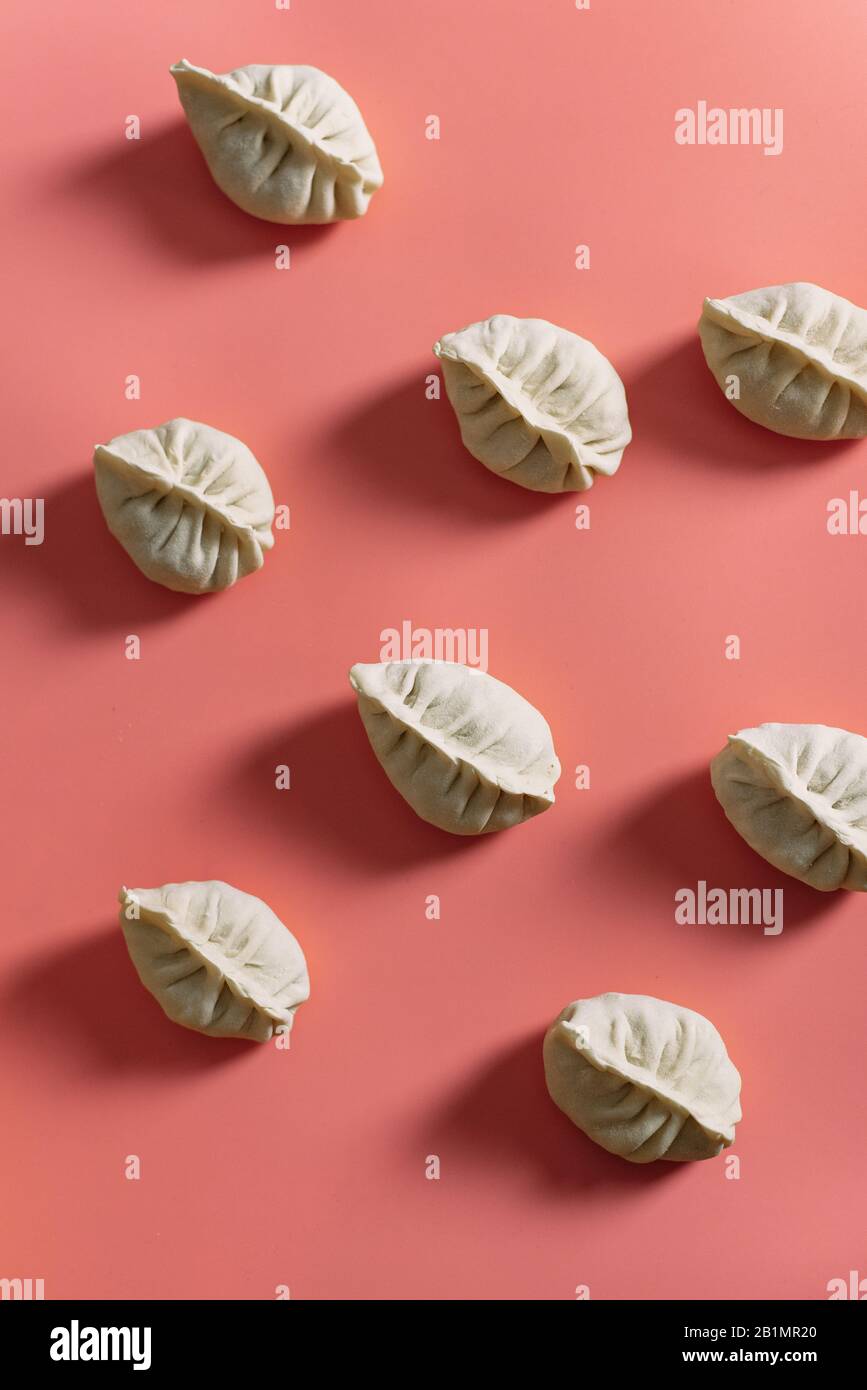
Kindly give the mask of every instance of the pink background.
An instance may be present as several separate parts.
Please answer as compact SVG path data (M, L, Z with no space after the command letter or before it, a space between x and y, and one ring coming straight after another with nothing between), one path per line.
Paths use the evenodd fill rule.
M18 6L3 35L6 223L4 495L46 498L45 545L2 536L3 924L0 1277L44 1277L47 1297L272 1298L279 1283L301 1299L569 1299L585 1283L594 1298L825 1298L828 1280L866 1269L864 899L819 894L775 872L741 843L715 803L705 769L728 732L765 720L819 721L867 732L863 609L867 539L827 535L826 502L864 484L867 446L788 442L747 423L724 401L705 369L694 329L703 297L806 278L865 303L864 12L862 0L605 3L579 13L570 0L296 0L282 13L267 0ZM381 629L402 623L488 628L491 671L530 698L550 720L564 771L553 810L519 830L471 843L421 824L375 766L345 676L353 660L378 660ZM632 1168L591 1145L546 1099L539 1052L543 1029L567 1000L608 990L656 993L709 1015L744 1076L740 1181L726 1181L724 1162ZM596 341L625 378L635 436L618 475L582 497L541 498L494 478L462 450L449 404L424 399L436 337L495 311L547 317ZM280 229L244 216L215 189L181 116L168 66L182 55L219 71L249 62L310 62L334 74L357 98L377 142L387 180L364 221L327 230ZM184 599L146 582L105 530L92 487L92 443L181 413L231 431L252 446L293 517L262 572L215 599ZM301 938L313 981L287 1053L201 1038L172 1026L137 982L115 921L117 887L216 876L263 897ZM675 145L674 109L697 103L784 108L784 152ZM675 925L674 891L702 879L721 887L785 887L785 931ZM273 789L275 764L291 764L292 791ZM592 790L574 790L575 764L592 766ZM574 530L577 502L591 503L591 531ZM141 375L141 401L124 400L126 374ZM573 268L577 242L591 245L591 270ZM124 1179L125 1155L141 1156L142 1180ZM291 271L273 268L279 242L292 246ZM742 660L724 660L726 635L741 636ZM124 659L128 633L141 635L142 660ZM129 113L142 118L141 142L123 138ZM441 1157L441 1181L424 1179L426 1155ZM439 143L423 138L427 114L442 120ZM423 914L430 893L442 896L441 922Z

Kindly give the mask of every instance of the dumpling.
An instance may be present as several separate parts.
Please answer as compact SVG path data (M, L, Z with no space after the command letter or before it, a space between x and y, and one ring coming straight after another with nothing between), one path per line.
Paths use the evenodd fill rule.
M382 186L383 177L374 143L354 100L333 78L311 66L251 65L218 75L183 59L171 68L188 122L216 184L234 203L255 217L281 224L322 224L363 216L373 193Z
M498 315L443 337L432 349L441 362L447 395L457 415L463 443L470 453L490 470L530 490L551 493L587 490L597 474L614 475L631 436L624 386L613 367L592 343L544 320Z
M154 889L122 889L120 919L130 956L142 983L174 1023L214 1037L237 1037L265 1043L277 1032L290 1032L296 1008L309 997L309 978L301 945L264 902L221 881L170 883Z
M251 451L241 441L210 426L179 418L152 429L138 429L95 447L94 460L97 493L108 528L147 577L171 589L196 594L225 589L262 566L265 552L273 546L274 501L267 478Z
M702 1160L714 1157L732 1144L741 1113L739 1099L741 1079L717 1030L706 1018L690 1009L649 996L609 993L573 1002L562 1011L545 1036L543 1050L546 1084L552 1100L584 1134L609 1152L635 1163Z
M723 299L706 299L698 327L705 358L715 380L733 404L745 417L782 435L814 440L846 439L867 435L867 311L815 284L799 282L755 290Z
M446 831L464 835L487 833L517 825L548 809L554 802L553 788L561 772L548 725L539 712L511 688L486 673L458 663L422 660L354 665L349 679L358 696L359 711L372 748L390 781L421 818Z
M867 892L867 738L825 725L767 723L729 736L727 745L710 763L713 789L729 821L752 848L775 867L821 891L844 889Z

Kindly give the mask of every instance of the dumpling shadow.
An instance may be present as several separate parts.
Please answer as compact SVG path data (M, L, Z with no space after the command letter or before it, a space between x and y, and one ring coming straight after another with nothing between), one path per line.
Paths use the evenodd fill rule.
M516 1169L553 1197L567 1199L613 1190L621 1194L636 1193L667 1180L690 1165L663 1162L636 1165L605 1151L583 1134L557 1108L547 1094L542 1058L542 1033L532 1033L490 1057L439 1106L428 1112L413 1138L415 1148L420 1140L436 1153L448 1154L450 1167L470 1165L487 1174L498 1163L514 1175Z
M734 936L739 943L754 946L767 940L760 925L707 925L694 928L675 922L675 892L681 888L695 889L702 879L708 888L783 889L783 930L779 937L784 941L787 930L816 921L841 906L842 893L822 893L777 870L750 848L728 821L714 794L707 767L681 774L646 794L613 826L608 825L602 843L593 846L594 862L616 881L628 873L634 888L644 882L657 903L670 904L670 930L682 936L684 932L701 931L703 944L726 947Z
M419 365L413 374L391 384L364 403L339 416L328 437L341 469L341 484L360 490L368 498L373 491L384 508L414 515L431 510L443 514L452 525L476 530L480 524L521 523L536 514L564 504L564 495L533 492L496 476L463 447L454 413L443 391L440 401L425 399L425 377L437 371L434 357Z
M859 444L859 440L813 441L784 437L745 418L723 395L706 365L697 333L671 346L624 376L635 440L647 440L668 451L667 458L753 474L763 469L796 470L808 465L826 463Z
M32 1053L49 1052L55 1063L59 1053L70 1067L104 1074L129 1072L185 1075L237 1061L255 1051L245 1040L209 1038L173 1023L138 981L118 924L83 933L74 941L45 949L21 966L4 991L4 1009L27 1039Z
M0 576L7 597L41 584L60 611L63 620L82 630L120 627L132 633L149 624L179 616L203 598L170 591L144 577L108 530L98 503L92 474L79 474L44 492L45 511L45 535L41 546L25 546L23 538L0 547Z
M497 836L456 836L423 822L391 785L371 749L352 697L345 701L306 716L261 738L240 760L232 776L232 805L238 805L245 820L252 815L276 837L283 850L305 846L316 857L323 854L361 874L392 874L410 866L465 854L483 854ZM280 791L275 785L275 768L289 766L291 787Z
M336 224L317 226L293 226L267 222L247 214L227 198L215 184L192 135L182 118L134 141L120 141L76 167L68 177L75 198L89 198L114 224L122 217L148 237L155 233L170 252L193 265L254 257L273 256L276 244L288 244L293 254L310 249L333 232Z

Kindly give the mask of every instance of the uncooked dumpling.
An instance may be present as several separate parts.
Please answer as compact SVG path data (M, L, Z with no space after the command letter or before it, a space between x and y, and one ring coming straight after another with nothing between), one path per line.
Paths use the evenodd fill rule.
M463 443L470 453L490 470L530 490L552 493L590 489L596 475L614 475L631 434L624 387L614 368L592 343L544 320L498 315L443 337L433 348L441 362L447 394L458 418Z
M173 883L152 889L122 889L120 920L131 958L143 984L175 1023L210 1036L243 1038L266 1042L277 1032L289 1033L296 1008L309 997L309 981L305 959L299 943L264 902L221 881Z
M561 772L548 726L541 714L511 688L487 674L458 663L424 660L354 665L349 678L358 695L359 711L372 747L391 782L421 818L451 833L469 835L491 832L517 825L547 809L554 801L553 788Z
M729 736L728 744L710 764L713 789L730 822L753 849L778 869L824 892L840 888L867 891L867 738L828 726L768 723Z
M94 457L97 493L109 529L147 577L171 589L196 594L225 589L262 566L265 552L273 546L274 501L267 477L248 447L232 436L210 426L180 418L153 429L138 429L96 447Z
M845 439L867 435L867 311L819 286L801 282L768 287L722 299L706 299L699 325L702 348L712 374L733 405L749 419L782 435L815 440Z
M741 1080L718 1032L705 1017L687 1008L644 995L609 993L568 1004L548 1030L543 1049L546 1083L551 1098L576 1126L601 1147L634 1163L701 1160L713 1157L732 1144L741 1113L739 1099Z
M182 60L171 68L188 122L217 185L233 202L255 217L281 224L321 224L360 217L383 180L376 149L356 103L334 79L312 66L250 65L220 75Z

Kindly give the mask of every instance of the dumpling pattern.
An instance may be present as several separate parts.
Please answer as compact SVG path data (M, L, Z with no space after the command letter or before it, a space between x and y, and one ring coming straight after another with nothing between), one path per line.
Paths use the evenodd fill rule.
M461 835L488 833L517 825L547 809L554 801L553 787L561 772L548 725L539 712L511 688L486 673L455 663L424 660L354 665L349 678L358 696L359 712L372 747L390 781L421 818L442 829Z
M153 889L122 889L120 919L129 952L142 983L175 1023L210 1036L243 1038L266 1042L278 1031L291 1031L295 1009L309 997L309 978L301 945L264 902L225 883L210 881L169 884Z
M281 224L323 224L362 216L383 179L376 149L356 103L333 78L311 66L251 65L218 75L183 59L171 69L191 129L217 185L236 204L255 217Z
M730 822L755 851L777 868L821 891L844 889L867 891L867 738L828 726L767 723L729 736L728 744L710 764L713 789Z
M551 1098L576 1126L604 1149L637 1164L656 1160L689 1161L711 1158L733 1143L736 1124L741 1120L739 1073L728 1056L723 1040L710 1022L693 1010L648 996L610 993L568 1004L548 1030L543 1049L546 1083Z
M698 328L706 361L720 388L726 393L728 377L737 377L739 396L730 400L745 417L782 435L815 440L847 439L867 435L867 311L819 286L801 282L768 287L723 299L706 299Z
M196 594L225 589L262 566L265 552L273 546L274 501L267 478L251 451L240 440L210 426L179 418L152 429L136 430L95 447L94 460L97 494L109 529L146 577L171 589Z
M433 348L442 365L447 395L457 415L463 443L470 453L490 470L530 490L552 493L590 489L597 474L614 475L631 436L624 386L613 367L592 343L544 320L498 315L443 337Z

